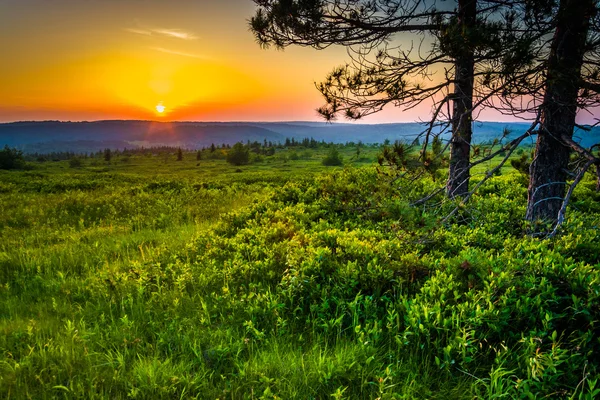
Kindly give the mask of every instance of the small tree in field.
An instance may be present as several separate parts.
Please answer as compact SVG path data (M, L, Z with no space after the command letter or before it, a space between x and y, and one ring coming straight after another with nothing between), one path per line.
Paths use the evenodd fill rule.
M81 157L77 156L75 157L74 157L69 160L69 164L70 168L81 168L83 165L83 161Z
M202 159L202 153L199 149L196 154L196 160L199 161Z
M0 151L0 169L10 170L11 169L21 169L24 165L24 161L23 157L22 152L16 149L10 148L6 144L4 149Z
M108 148L107 147L104 151L104 159L106 162L110 162L111 158L112 158L112 154L110 149Z
M250 157L249 153L249 149L240 142L237 142L228 153L226 159L228 163L238 166L248 164Z
M322 163L326 166L339 166L343 165L343 159L339 152L335 146L332 146L325 158L323 159Z
M182 161L183 159L183 153L181 148L178 148L177 153L177 161Z

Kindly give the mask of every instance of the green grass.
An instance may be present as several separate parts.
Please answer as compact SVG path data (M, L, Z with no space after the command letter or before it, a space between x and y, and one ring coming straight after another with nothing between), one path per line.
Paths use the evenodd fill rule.
M195 153L186 153L183 162L175 161L175 154L129 157L127 162L84 160L82 168L69 168L68 161L40 163L27 171L0 172L0 397L9 399L44 398L352 399L593 398L597 395L600 264L598 195L590 178L575 192L574 205L561 236L549 242L526 237L523 219L527 181L508 167L482 187L481 193L445 227L437 222L454 204L416 209L407 205L410 200L428 192L438 184L427 177L402 189L372 168L377 149L364 147L361 161L353 160L354 148L340 149L347 167L324 167L321 162L328 150L282 150L258 163L233 168L223 160L195 160Z

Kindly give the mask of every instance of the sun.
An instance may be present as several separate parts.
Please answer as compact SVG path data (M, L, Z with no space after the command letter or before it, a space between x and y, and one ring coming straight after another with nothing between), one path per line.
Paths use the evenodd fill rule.
M155 106L157 112L160 114L164 113L166 108L165 107L162 103L162 102Z

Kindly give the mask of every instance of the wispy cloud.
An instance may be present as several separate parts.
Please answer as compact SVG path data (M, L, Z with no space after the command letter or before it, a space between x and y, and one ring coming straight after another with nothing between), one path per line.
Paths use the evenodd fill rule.
M139 34L140 35L151 36L152 34L153 33L149 30L134 28L126 28L125 30L131 33Z
M155 29L152 31L165 36L186 40L192 40L197 39L197 36L189 32L186 32L182 30L176 29Z
M126 28L125 30L131 33L147 36L164 36L172 38L180 39L185 40L194 40L198 38L195 34L183 30L177 29L154 28L150 29L142 28Z
M209 59L209 57L201 55L173 50L168 49L161 47L150 47L150 49L161 52L176 55L200 59Z

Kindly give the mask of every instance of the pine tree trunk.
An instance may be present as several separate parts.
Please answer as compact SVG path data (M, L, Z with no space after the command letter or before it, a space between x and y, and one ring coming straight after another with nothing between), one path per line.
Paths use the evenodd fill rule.
M465 42L455 59L455 76L452 123L452 135L450 147L450 158L449 175L447 185L447 195L451 198L464 195L468 192L470 176L470 152L472 133L472 119L474 72L474 59L473 48L469 45L468 30L476 24L477 0L458 0L458 18L459 28L465 37Z
M556 222L565 192L570 148L559 140L561 136L571 138L574 130L580 79L585 46L594 0L561 0L556 18L556 29L551 45L546 82L546 91L541 110L541 128L538 135L534 159L531 165L528 192L528 205L526 219L530 221L541 220L552 223Z

